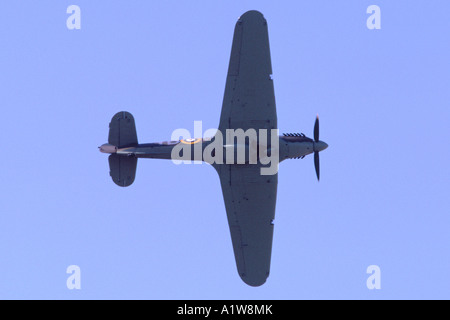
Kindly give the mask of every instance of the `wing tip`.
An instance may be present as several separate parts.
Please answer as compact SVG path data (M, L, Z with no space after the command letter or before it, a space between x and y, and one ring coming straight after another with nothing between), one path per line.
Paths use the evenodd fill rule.
M266 282L269 275L269 272L267 272L267 273L265 276L261 277L262 276L254 277L249 277L245 274L240 274L240 276L243 282L250 286L255 287L263 286L262 285Z
M256 10L250 10L242 14L238 19L238 21L242 21L248 19L261 19L261 18L265 20L264 15L260 12Z

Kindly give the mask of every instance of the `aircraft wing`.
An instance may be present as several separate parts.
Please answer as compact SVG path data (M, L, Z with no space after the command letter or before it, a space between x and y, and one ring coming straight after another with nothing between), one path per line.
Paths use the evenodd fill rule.
M253 164L243 165L223 165L213 165L219 174L227 215L238 273L244 282L252 286L258 286L264 284L269 274L271 257L275 210L277 189L278 175L260 175L260 165Z
M258 286L264 283L269 274L273 233L273 222L275 211L278 175L260 175L261 164L212 164L219 174L221 183L236 262L239 274L244 282L253 286ZM277 120L268 36L267 23L262 14L256 11L249 11L239 18L235 29L220 121L219 128L225 139L226 129L277 129Z
M277 119L269 44L267 23L262 14L256 11L249 11L240 17L235 27L231 53L220 120L219 129L225 138L226 129L241 129L246 130L250 128L257 129L277 129Z

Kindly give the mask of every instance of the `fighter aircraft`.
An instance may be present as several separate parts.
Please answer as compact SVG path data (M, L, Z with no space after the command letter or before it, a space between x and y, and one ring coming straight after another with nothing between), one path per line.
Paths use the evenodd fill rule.
M314 162L317 178L320 179L319 152L327 148L327 144L319 139L319 121L317 116L315 123L313 140L300 133L278 135L277 119L268 34L267 22L259 11L248 11L239 18L235 26L221 115L217 134L210 138L183 139L159 143L138 144L134 118L130 113L124 111L116 113L110 122L108 142L99 147L100 151L109 154L110 175L116 184L123 187L130 186L134 182L138 158L201 160L210 163L219 174L238 273L244 282L251 286L263 285L269 275L270 267L278 178L278 163L286 159L304 158L307 154L314 154ZM274 159L276 169L263 174L263 169L268 169L269 165L268 161L269 154ZM259 134L259 141L252 139L250 133ZM244 151L244 157L239 159L238 153ZM244 133L243 140L236 132ZM250 158L256 154L256 161Z

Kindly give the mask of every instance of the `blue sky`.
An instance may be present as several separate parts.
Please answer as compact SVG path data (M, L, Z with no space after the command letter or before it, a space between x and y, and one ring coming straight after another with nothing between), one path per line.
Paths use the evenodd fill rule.
M0 91L2 115L2 181L0 188L0 299L391 299L450 299L449 177L450 63L448 1L231 1L74 1L7 1L0 11ZM193 129L195 120L202 120L204 130L218 126L235 21L242 13L252 9L260 10L268 21L279 128L281 132L302 132L312 137L315 115L320 114L321 138L331 146L321 154L321 182L316 181L312 156L283 162L280 167L271 274L264 286L256 288L246 286L237 274L218 176L209 165L177 165L165 160L139 160L136 181L130 188L119 188L109 179L107 157L96 149L107 140L108 124L115 112L125 110L134 114L140 142L168 141L174 128ZM66 29L66 8L73 3L81 7L81 30ZM381 30L368 30L366 7L374 4L381 8ZM68 265L78 265L81 270L81 290L69 290L66 285ZM381 270L381 290L368 290L366 268L376 264Z

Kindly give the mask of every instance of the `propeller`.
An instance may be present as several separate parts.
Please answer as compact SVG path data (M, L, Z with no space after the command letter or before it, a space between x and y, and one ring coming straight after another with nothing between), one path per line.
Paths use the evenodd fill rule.
M317 114L314 128L314 138L315 142L319 141L319 118Z
M318 114L315 121L314 130L314 148L313 146L314 152L314 164L317 177L318 181L320 181L320 166L319 155L319 151L316 151L316 142L320 141L319 140L319 119Z

